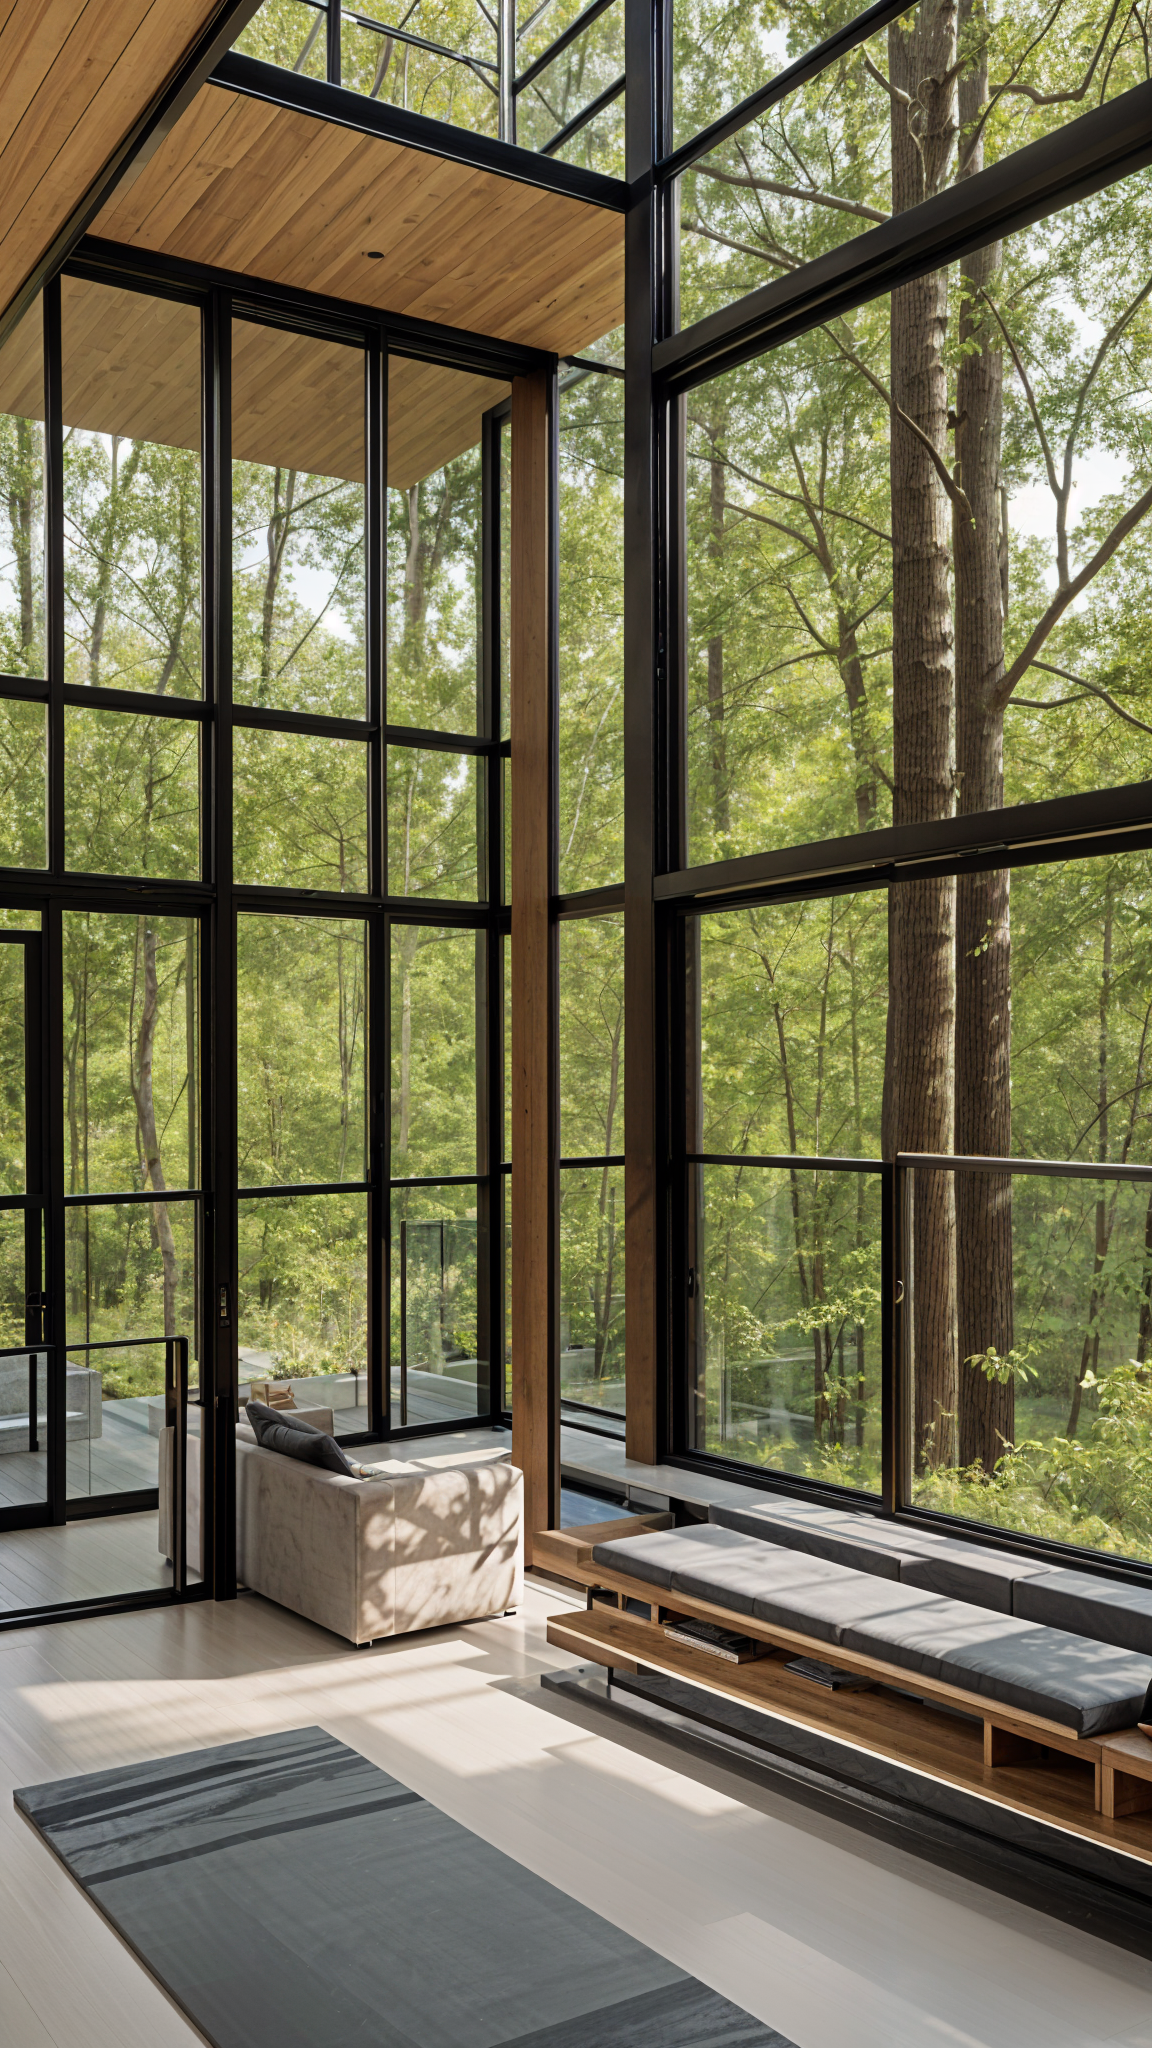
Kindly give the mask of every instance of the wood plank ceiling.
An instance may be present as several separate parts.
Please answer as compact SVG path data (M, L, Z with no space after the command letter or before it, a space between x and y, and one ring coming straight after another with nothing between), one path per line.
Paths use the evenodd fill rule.
M9 306L98 179L119 146L156 99L197 37L220 12L219 0L63 0L0 0L0 314Z
M92 232L106 240L567 355L578 353L623 319L623 219L617 213L207 84L158 150L97 216ZM507 389L486 379L391 359L389 481L406 486L477 439L480 414ZM252 345L253 386L259 388L257 357L271 342ZM277 411L287 423L293 411L287 388Z

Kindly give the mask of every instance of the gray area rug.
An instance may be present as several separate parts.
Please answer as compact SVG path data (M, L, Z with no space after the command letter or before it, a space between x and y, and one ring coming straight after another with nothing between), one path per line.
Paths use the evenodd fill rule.
M321 1729L312 1727L20 1790L14 1801L119 1933L215 2048L793 2048L784 2038L495 1849Z

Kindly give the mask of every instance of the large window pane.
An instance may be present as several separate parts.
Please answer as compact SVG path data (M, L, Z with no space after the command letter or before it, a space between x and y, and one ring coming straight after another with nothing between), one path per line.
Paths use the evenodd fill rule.
M237 933L238 1182L243 1186L359 1181L366 1178L366 929L363 923L338 919L240 916Z
M481 712L481 424L483 413L508 395L507 384L394 355L389 358L388 530L388 716L390 723L471 734L478 731Z
M197 928L193 920L172 917L64 911L63 916L64 1040L63 1093L68 1194L84 1194L196 1188L199 1184L199 982ZM165 1266L170 1286L176 1268Z
M392 1200L391 1289L392 1300L391 1388L393 1428L468 1417L488 1411L488 1361L479 1326L480 1268L487 1255L478 1223L476 1187L394 1189Z
M38 298L0 350L0 498L5 514L0 531L0 674L24 677L45 676L44 441L43 306Z
M332 1408L336 1435L369 1429L367 1370L367 1197L341 1195L244 1200L239 1203L239 1281L238 1342L242 1403L247 1385L271 1379L291 1384L296 1407Z
M236 702L361 719L366 715L364 501L364 359L361 350L239 320L233 329L233 685Z
M624 1052L624 949L623 914L606 917L565 921L560 925L560 1038L561 1154L568 1157L591 1157L623 1152Z
M562 391L560 423L560 504L559 873L562 893L618 882L623 876L623 381L609 375L590 374Z
M477 1172L477 982L483 959L483 935L472 931L393 923L391 937L391 1152L393 1177L437 1177L447 1174L471 1174Z
M996 1232L1001 1256L976 1276L979 1296L969 1352L960 1365L958 1390L938 1382L931 1352L916 1337L909 1356L911 1498L917 1505L1065 1543L1152 1559L1152 1501L1145 1478L1152 1449L1152 1404L1147 1363L1152 1335L1152 1184L1003 1173L956 1173L916 1169L908 1208L914 1225L905 1268L914 1308L936 1277L917 1260L916 1219L951 1198L961 1224L983 1214ZM947 1401L959 1410L956 1424L944 1410Z
M696 1447L753 1465L880 1492L881 1184L879 1173L736 1166L692 1168L689 1183L696 1256L692 1335Z
M690 921L686 933L689 985L699 987L700 1086L696 1139L688 1148L705 1152L879 1157L888 1006L886 894L865 892L848 896L754 908Z
M169 696L201 696L201 368L201 316L197 307L65 276L62 285L66 681L74 685L112 687Z
M495 135L499 126L496 89L496 37L491 15L483 8L459 6L458 0L420 0L402 10L402 24L412 37L440 46L439 50L427 50L389 35L384 24L374 27L345 16L341 35L341 83L372 98L478 132ZM473 58L471 65L445 53L450 52ZM366 8L356 12L370 15L374 10Z
M312 4L312 0L265 0L234 46L240 52L309 77L324 79L326 75L327 45L326 34L326 7Z
M367 888L367 749L364 743L320 736L236 727L234 734L234 871L236 881L364 893Z
M531 149L542 149L624 75L624 21L622 0L618 0L550 61L539 75L516 96L516 142ZM624 175L624 96L622 92L554 152L561 159L620 178ZM555 0L524 39L532 48L532 62L581 13L581 7ZM520 52L520 69L527 68L528 50Z
M69 706L65 711L65 856L68 867L81 872L190 880L200 876L200 771L201 729L198 721Z
M47 865L46 834L46 713L43 705L12 700L0 700L0 866L43 868Z
M484 764L475 756L392 746L388 748L388 862L390 894L441 897L473 902L485 893Z
M25 986L25 948L19 943L0 944L0 1194L25 1194L27 1186L27 1122L26 1075L27 1040ZM0 1217L0 1232L6 1238L14 1232L23 1248L23 1217L16 1211ZM0 1332L0 1348L16 1340L9 1334Z
M803 264L924 198L1145 81L1148 59L1134 17L1100 0L1082 0L1054 9L1040 0L961 12L939 0L905 15L771 107L694 166L681 181L681 287L684 324ZM760 10L705 8L680 0L676 8L676 138L687 139L842 26L843 16L833 7L801 13L774 4Z
M560 1254L561 1276L560 1331L560 1382L563 1401L618 1414L625 1413L624 1326L624 1196L622 1167L564 1170L560 1174Z
M1142 309L1149 283L1143 236L1152 214L1152 178L1145 172L904 292L872 303L692 392L686 401L688 492L687 654L690 851L693 863L773 847L1140 780L1152 769L1145 589L1151 530L1140 516L1149 477L1142 435L1152 347ZM889 402L911 411L892 437Z

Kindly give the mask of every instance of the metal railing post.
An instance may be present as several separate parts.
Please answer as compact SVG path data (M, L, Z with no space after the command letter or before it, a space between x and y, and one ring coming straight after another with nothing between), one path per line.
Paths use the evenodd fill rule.
M400 1423L402 1428L407 1425L407 1251L407 1221L402 1219L400 1228Z
M513 88L516 71L516 15L515 0L500 0L499 13L498 49L499 140L511 142L516 141L515 99Z
M185 1335L166 1338L165 1351L165 1422L173 1428L170 1497L171 1528L170 1541L174 1593L184 1593L187 1587L187 1408L189 1363L188 1340Z

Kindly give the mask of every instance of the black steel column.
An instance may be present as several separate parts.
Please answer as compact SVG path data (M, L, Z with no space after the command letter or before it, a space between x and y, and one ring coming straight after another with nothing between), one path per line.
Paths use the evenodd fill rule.
M658 1277L661 1265L656 956L652 882L658 856L658 703L667 675L659 624L658 531L659 448L651 353L659 334L660 206L653 173L663 131L664 11L651 0L624 0L627 75L626 170L631 196L625 223L624 639L625 917L625 998L629 1045L625 1090L626 1323L627 1439L629 1457L652 1464L660 1454L659 1385L661 1294Z
M504 1405L504 1287L505 1219L504 1178L500 1170L504 1153L504 938L501 911L504 900L504 758L495 748L483 761L486 865L483 881L488 907L482 983L483 1015L482 1061L478 1068L478 1166L482 1177L478 1199L479 1321L488 1350L488 1412L493 1423L500 1420ZM484 414L482 428L480 733L494 741L500 740L502 696L501 536L502 530L501 441L507 405Z
M46 672L48 684L48 865L53 878L62 878L65 867L65 719L64 548L61 283L58 275L44 287L46 618ZM61 1524L66 1520L66 1376L67 1290L64 1195L65 1136L63 1086L49 1083L47 1096L45 1233L47 1314L45 1334L54 1348L49 1357L47 1411L48 1455L48 1498L53 1522ZM60 896L52 895L42 923L46 1012L43 1022L48 1076L64 1076L63 1012L62 911Z
M238 1395L237 1356L237 1158L235 928L233 899L231 521L231 304L227 293L215 292L206 308L204 401L205 589L210 630L205 641L205 693L214 708L204 775L206 797L205 862L216 892L208 945L210 993L205 1044L210 1046L211 1089L206 1094L205 1146L207 1227L205 1347L210 1363L210 1387L206 1389L201 1431L206 1510L210 1516L205 1573L216 1599L231 1599L236 1594L235 1441Z
M380 330L369 338L366 354L366 667L367 715L372 731L368 747L368 893L382 898L387 892L387 753L385 737L387 674L387 354L385 334ZM379 913L370 913L367 924L367 1174L371 1184L367 1202L368 1257L367 1344L370 1429L382 1432L388 1425L389 1262L390 1204L388 1149L390 1131L388 921Z

